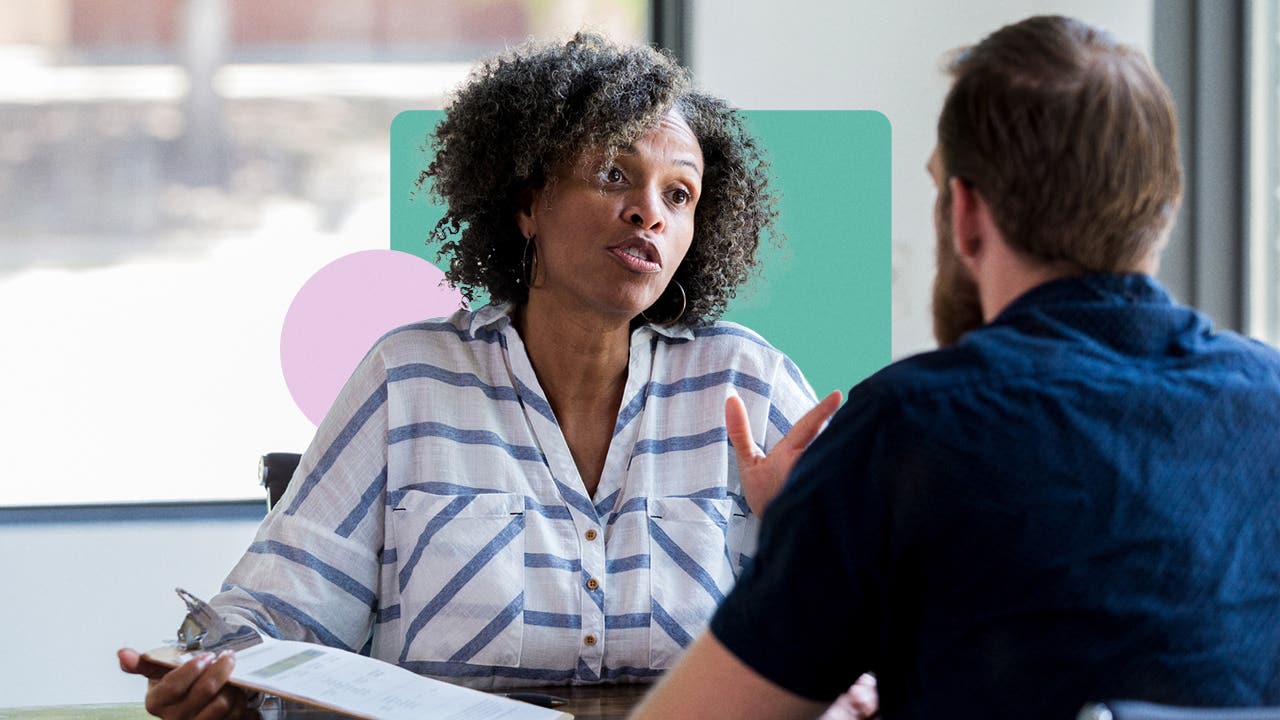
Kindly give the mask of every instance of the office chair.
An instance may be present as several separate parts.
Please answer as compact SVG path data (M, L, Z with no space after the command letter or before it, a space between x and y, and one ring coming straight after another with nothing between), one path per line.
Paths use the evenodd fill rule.
M1127 700L1117 700L1086 705L1077 716L1077 720L1280 720L1280 707L1228 708L1216 708L1182 707Z
M299 463L301 455L296 453L269 453L260 457L259 466L259 482L268 492L267 505L268 512L275 506L285 491Z

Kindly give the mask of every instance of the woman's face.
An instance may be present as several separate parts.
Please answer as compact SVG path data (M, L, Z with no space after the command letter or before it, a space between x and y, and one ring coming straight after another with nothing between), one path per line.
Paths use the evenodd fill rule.
M629 321L652 304L662 294L688 250L693 239L694 213L701 191L703 159L699 143L685 120L673 110L631 145L623 148L610 162L602 149L587 150L576 162L557 171L552 182L534 192L529 205L517 218L524 236L536 235L538 257L537 274L530 290L531 302L540 294L557 305L590 311L608 319Z

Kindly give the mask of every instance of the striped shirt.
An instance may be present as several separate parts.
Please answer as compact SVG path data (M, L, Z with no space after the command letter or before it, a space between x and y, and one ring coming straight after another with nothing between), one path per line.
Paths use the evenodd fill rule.
M701 328L641 326L632 332L626 387L597 492L589 496L505 305L399 328L381 339L357 368L318 430L283 498L212 602L225 615L249 621L270 635L362 651L422 674L479 688L650 679L661 673L702 629L754 551L758 524L744 500L733 450L724 432L723 401L733 392L744 399L760 449L769 450L816 400L794 363L749 330L725 321Z

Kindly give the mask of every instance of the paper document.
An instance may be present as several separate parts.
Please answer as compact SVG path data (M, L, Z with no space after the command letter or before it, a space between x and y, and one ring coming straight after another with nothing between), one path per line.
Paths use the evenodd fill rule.
M423 677L392 664L334 648L308 643L264 638L260 644L236 651L236 663L230 681L238 686L318 706L368 720L459 720L463 719L544 720L571 720L572 715ZM175 647L162 647L145 654L148 659L167 666L179 665L195 655Z

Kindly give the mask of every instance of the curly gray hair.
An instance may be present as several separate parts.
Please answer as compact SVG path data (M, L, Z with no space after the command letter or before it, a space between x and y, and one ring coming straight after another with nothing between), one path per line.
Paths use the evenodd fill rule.
M674 277L686 293L685 323L698 326L720 317L736 290L758 266L757 251L763 233L776 240L776 198L769 187L768 164L738 113L724 101L693 89L687 72L667 54L647 47L619 47L596 35L580 33L564 45L526 45L480 64L452 99L430 139L435 159L418 175L418 189L428 188L449 210L431 233L430 242L440 243L439 258L448 260L447 279L471 301L481 288L495 301L526 302L528 290L520 278L525 242L515 220L521 197L530 189L543 187L558 167L577 158L585 148L603 147L611 154L634 141L673 107L684 117L700 143L705 165L702 193L696 212L693 243ZM680 302L667 292L655 305ZM654 308L656 315L667 316L666 308Z

